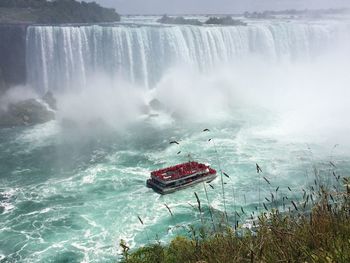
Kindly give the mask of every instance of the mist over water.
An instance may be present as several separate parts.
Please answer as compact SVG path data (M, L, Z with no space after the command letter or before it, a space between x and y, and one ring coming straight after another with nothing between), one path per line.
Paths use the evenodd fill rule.
M335 20L285 21L251 21L247 27L211 27L136 25L63 27L29 27L27 37L27 59L28 87L13 89L2 99L7 102L34 94L38 97L51 90L58 100L57 120L37 126L0 130L0 259L29 262L53 262L58 260L74 262L112 262L118 255L117 245L122 237L133 247L146 243L157 235L166 242L180 231L168 226L198 223L199 215L188 203L195 203L194 190L204 199L202 185L167 196L160 196L144 186L151 170L189 160L188 153L196 160L210 163L218 170L217 154L209 139L214 139L223 169L232 177L226 180L228 213L230 217L242 205L246 211L253 211L258 202L258 188L263 194L269 194L270 190L280 185L281 193L290 195L286 186L293 188L293 199L314 179L314 167L322 179L331 185L333 178L329 176L329 161L335 162L339 175L346 175L350 170L348 106L350 77L350 21ZM215 180L208 195L217 214L223 211L223 206L219 180ZM272 186L262 183L256 175L255 163L259 163ZM169 204L176 216L172 220L163 203ZM181 142L179 146L169 145L169 141L175 139ZM137 215L141 216L146 225L139 224ZM202 133L203 128L209 128L211 133ZM236 208L232 202L234 192Z
M240 107L249 108L262 107L268 110L293 114L282 119L304 118L303 122L308 122L319 118L318 114L324 116L326 125L333 126L333 120L339 126L339 117L346 109L347 85L349 81L346 71L349 63L350 24L346 21L306 21L253 22L247 27L140 26L113 26L53 27L29 27L27 41L28 57L27 57L29 85L41 95L49 89L59 96L62 110L61 115L78 120L95 119L99 118L106 119L110 124L118 122L119 127L134 121L144 106L154 98L159 99L170 114L174 113L198 120L203 116L210 119L226 113L231 114L233 109ZM305 126L296 124L291 126Z

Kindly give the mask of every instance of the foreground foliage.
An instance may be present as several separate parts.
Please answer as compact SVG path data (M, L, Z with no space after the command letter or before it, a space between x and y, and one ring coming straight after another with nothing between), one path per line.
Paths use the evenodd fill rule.
M314 204L313 209L307 213L299 213L298 207L293 211L287 214L280 214L277 209L268 214L264 213L258 218L256 232L246 230L234 231L229 227L212 235L206 236L204 228L198 233L192 231L192 237L177 237L168 245L164 246L159 243L141 248L131 253L125 243L121 242L124 263L151 263L206 262L294 262L350 262L350 197L348 188L346 193L331 194L321 191L319 202Z

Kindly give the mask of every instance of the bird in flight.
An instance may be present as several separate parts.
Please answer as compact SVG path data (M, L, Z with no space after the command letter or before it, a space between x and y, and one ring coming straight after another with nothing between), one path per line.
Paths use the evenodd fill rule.
M170 144L175 144L179 145L180 144L176 141L171 141Z

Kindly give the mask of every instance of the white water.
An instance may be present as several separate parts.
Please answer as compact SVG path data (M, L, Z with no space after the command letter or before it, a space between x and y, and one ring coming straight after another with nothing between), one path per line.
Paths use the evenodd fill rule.
M157 237L166 242L180 231L168 227L176 225L184 226L199 222L199 214L188 203L195 204L194 192L198 193L205 207L205 194L202 185L167 196L160 196L144 186L150 171L187 160L187 153L191 153L194 158L211 164L218 170L217 155L212 143L215 142L223 168L232 178L225 178L228 214L231 218L243 207L249 214L260 202L259 191L262 200L279 186L278 200L284 195L299 201L303 191L314 178L314 170L329 185L334 183L333 170L342 177L350 172L348 135L350 131L348 119L349 110L350 61L349 20L309 21L250 21L248 27L210 27L137 25L68 27L29 27L27 39L27 67L30 86L40 95L51 89L59 100L59 120L32 127L0 130L0 259L19 262L43 262L58 261L81 262L114 262L118 255L118 243L122 237L132 246L139 246ZM223 211L223 200L220 189L220 179L212 182L215 189L207 188L210 201L215 210ZM165 108L158 117L149 117L140 109L153 98L160 99ZM272 186L256 175L255 163L259 163ZM59 121L68 118L88 124L80 129L69 123ZM126 132L103 126L102 118L109 126L125 127ZM168 203L174 213L173 219L163 204ZM168 145L171 139L180 140L180 146ZM9 94L9 98L17 97L19 89ZM143 226L138 220L138 215L145 221ZM203 133L203 128L210 128L211 132ZM330 166L329 160L336 164L337 168Z
M229 27L162 26L140 25L61 27L41 26L29 27L27 38L27 65L29 82L40 94L48 90L59 92L70 90L84 89L89 81L89 77L97 72L105 74L114 81L122 79L126 81L147 87L154 87L167 71L173 67L186 65L204 72L210 72L218 66L234 63L247 58L257 57L267 62L295 61L300 60L307 61L337 48L339 44L349 44L350 24L343 21L278 21L274 22L251 22L249 26Z

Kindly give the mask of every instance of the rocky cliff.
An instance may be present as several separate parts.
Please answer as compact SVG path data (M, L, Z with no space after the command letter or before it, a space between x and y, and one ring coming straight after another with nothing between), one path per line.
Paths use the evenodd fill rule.
M0 93L4 92L9 86L25 84L26 80L26 30L27 26L21 24L19 25L0 25Z

